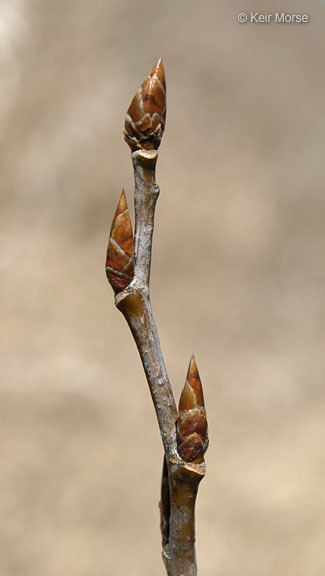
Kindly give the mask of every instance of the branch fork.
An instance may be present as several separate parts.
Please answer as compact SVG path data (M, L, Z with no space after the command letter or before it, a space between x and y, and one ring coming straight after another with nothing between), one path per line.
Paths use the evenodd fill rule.
M208 446L207 422L201 382L194 356L191 358L184 388L177 409L162 354L156 325L152 312L150 300L150 272L155 209L160 190L155 181L155 171L159 147L165 126L166 112L166 86L164 68L160 58L133 98L126 115L124 137L130 147L135 179L134 201L135 205L135 236L133 233L124 190L121 195L117 210L113 219L107 252L106 269L107 277L115 293L115 304L123 314L130 328L140 355L156 412L165 453L163 467L160 507L163 557L168 576L195 576L197 572L195 556L195 502L199 483L205 474L204 454Z

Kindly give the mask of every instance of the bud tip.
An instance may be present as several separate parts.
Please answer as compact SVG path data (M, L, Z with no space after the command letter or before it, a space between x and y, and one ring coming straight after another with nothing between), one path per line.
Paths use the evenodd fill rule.
M123 188L121 194L119 201L118 207L115 215L114 217L115 219L119 212L120 213L125 212L123 211L127 210L127 204L125 191Z

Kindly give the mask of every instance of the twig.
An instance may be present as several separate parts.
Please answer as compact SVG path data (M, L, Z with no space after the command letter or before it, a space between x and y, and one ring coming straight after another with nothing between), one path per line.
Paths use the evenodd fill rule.
M123 190L112 225L107 255L106 270L108 279L116 293L115 300L116 305L126 318L138 348L151 393L159 425L165 452L160 506L163 543L163 557L168 576L193 576L197 574L195 555L195 528L194 511L198 484L205 474L204 453L208 446L207 426L202 387L194 357L191 358L186 382L180 400L178 413L163 358L157 330L151 308L149 286L155 208L159 193L155 180L155 170L160 142L164 131L166 111L166 89L164 69L160 58L130 104L126 117L124 136L131 149L135 180L135 241L133 242L132 228Z

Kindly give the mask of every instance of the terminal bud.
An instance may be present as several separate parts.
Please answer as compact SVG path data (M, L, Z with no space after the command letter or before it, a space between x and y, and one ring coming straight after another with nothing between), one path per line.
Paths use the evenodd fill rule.
M166 114L166 90L165 73L161 57L154 66L148 76L144 81L134 97L128 109L125 120L124 138L130 147L132 152L143 149L148 150L154 149L157 150L160 145L165 126Z

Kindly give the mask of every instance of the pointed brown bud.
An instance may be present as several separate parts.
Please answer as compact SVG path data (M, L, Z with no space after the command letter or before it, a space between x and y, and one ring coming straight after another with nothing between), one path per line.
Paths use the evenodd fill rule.
M202 461L205 452L208 446L208 442L207 421L202 386L195 359L193 354L190 362L186 380L179 402L179 414L177 420L177 445L180 456L186 461Z
M106 264L106 271L107 277L115 293L122 291L132 281L134 273L134 243L131 223L124 190L123 189L116 212L113 219L108 246Z
M148 150L153 149L158 149L165 128L166 112L166 90L165 73L161 57L155 65L148 76L144 81L133 99L126 114L124 136L125 140L133 151L144 149Z

